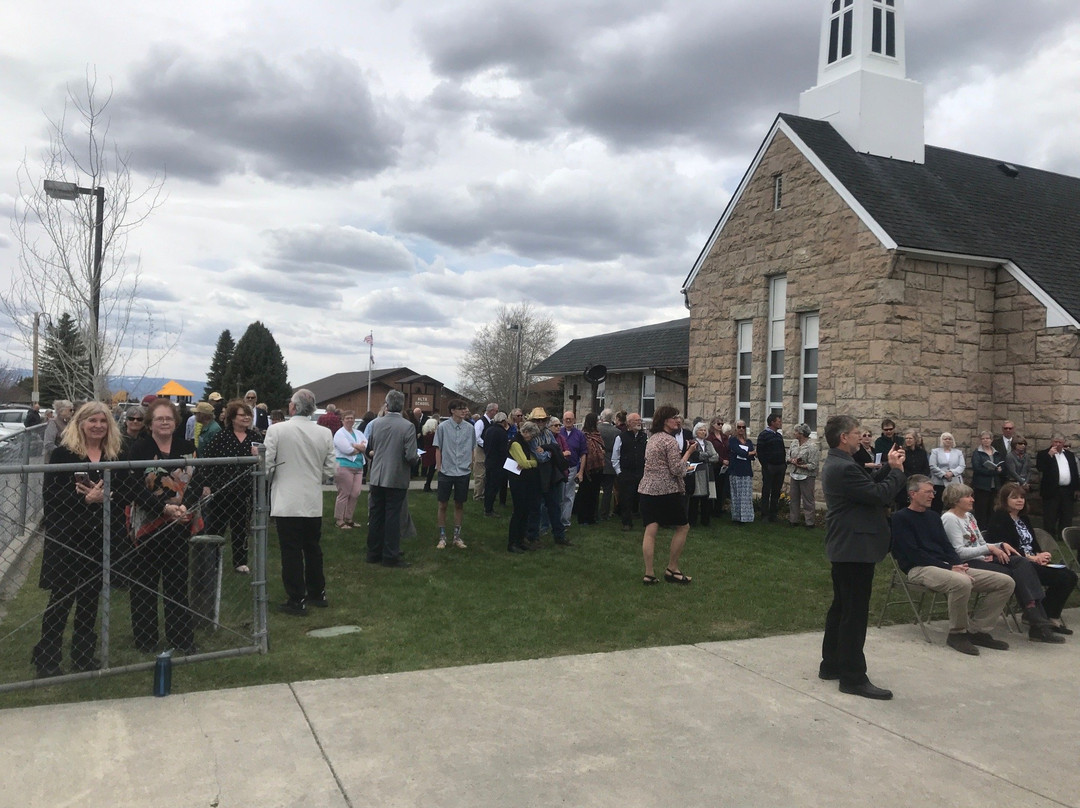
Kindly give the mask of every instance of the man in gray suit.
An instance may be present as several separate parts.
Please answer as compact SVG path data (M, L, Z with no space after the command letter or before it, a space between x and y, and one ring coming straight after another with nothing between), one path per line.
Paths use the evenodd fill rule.
M831 563L834 599L826 617L819 677L826 680L839 680L839 692L875 699L892 699L892 691L874 686L869 680L863 651L875 565L888 554L891 536L885 509L907 482L903 469L904 451L895 445L888 453L889 476L877 483L852 457L859 447L860 423L851 416L839 415L828 418L825 435L829 450L820 475L826 503L826 554Z
M267 466L272 470L271 515L275 518L281 551L282 576L288 599L280 608L282 612L296 616L305 616L307 605L327 607L321 545L321 522L323 510L322 486L324 479L332 478L336 468L331 434L309 418L316 408L316 400L311 390L299 389L293 395L289 405L290 418L269 428L265 440Z
M368 475L369 489L369 511L367 563L380 563L387 567L407 567L411 565L403 559L400 548L401 525L412 465L418 459L415 425L402 416L405 398L400 391L393 390L386 394L386 414L372 423L367 448L370 463Z

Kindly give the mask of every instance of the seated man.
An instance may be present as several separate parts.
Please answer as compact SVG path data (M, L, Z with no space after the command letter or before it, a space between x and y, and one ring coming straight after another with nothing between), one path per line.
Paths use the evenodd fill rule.
M906 483L911 504L892 516L892 553L901 569L912 583L947 596L950 628L946 644L964 654L979 655L978 646L1000 650L1008 649L1008 643L993 638L989 632L1014 590L1014 581L1009 575L970 567L960 560L945 531L940 516L931 509L934 497L933 481L923 475L912 475ZM982 594L974 613L969 630L968 606L972 591Z

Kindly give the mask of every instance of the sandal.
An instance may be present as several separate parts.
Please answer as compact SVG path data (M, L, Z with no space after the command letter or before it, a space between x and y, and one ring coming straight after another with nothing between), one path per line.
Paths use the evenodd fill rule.
M343 522L337 522L335 526L339 529L350 529L351 525L347 523Z
M665 570L664 577L665 581L669 583L687 584L691 583L692 578L683 574L681 571L673 571L669 568Z
M660 583L657 577L652 575L645 575L643 578L642 583L647 586L656 584Z
M238 565L234 567L235 572L239 574L243 574L245 575L250 574L250 569L247 565Z

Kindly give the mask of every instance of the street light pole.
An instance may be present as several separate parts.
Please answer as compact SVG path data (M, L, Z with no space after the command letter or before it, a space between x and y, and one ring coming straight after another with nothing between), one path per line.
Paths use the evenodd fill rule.
M32 382L33 386L31 398L31 403L39 403L40 399L39 386L39 336L41 312L34 312L34 319L33 342L33 365Z
M105 193L104 187L87 188L81 187L74 183L45 180L43 186L46 195L54 199L71 201L77 199L79 195L95 196L95 214L93 230L93 264L91 270L90 309L90 331L91 342L89 346L88 361L92 386L92 395L95 400L99 395L98 373L100 361L99 325L103 248L103 228Z

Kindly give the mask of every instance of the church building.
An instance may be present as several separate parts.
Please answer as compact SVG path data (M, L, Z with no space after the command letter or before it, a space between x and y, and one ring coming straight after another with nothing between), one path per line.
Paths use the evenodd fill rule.
M905 0L828 0L823 20L816 85L800 96L799 114L777 116L682 287L690 313L688 413L731 413L746 420L755 435L770 412L782 412L787 427L803 421L820 432L828 415L850 413L875 430L884 416L923 432L928 452L948 430L969 453L982 429L998 433L1002 420L1012 420L1034 450L1046 447L1053 432L1076 435L1080 422L1080 179L924 144L923 87L905 75Z

